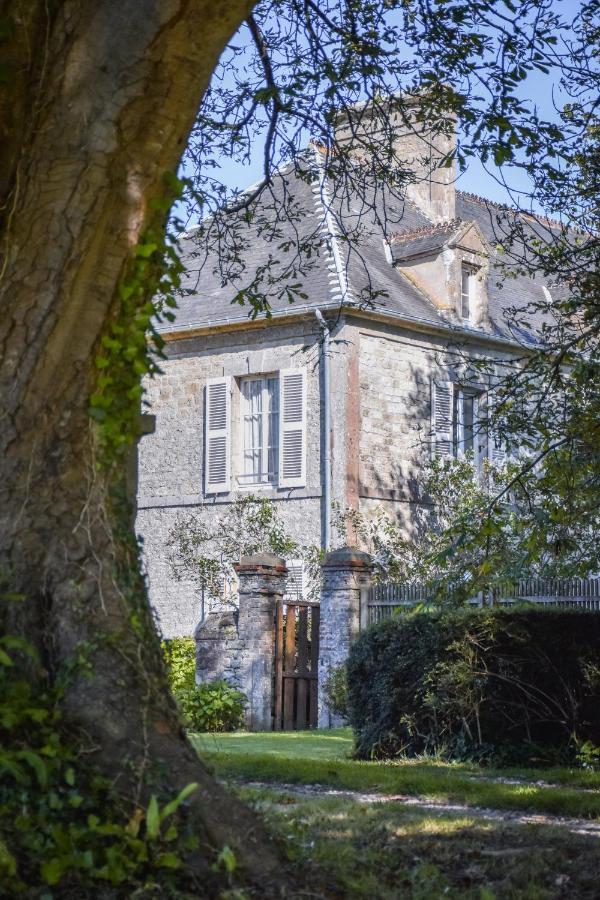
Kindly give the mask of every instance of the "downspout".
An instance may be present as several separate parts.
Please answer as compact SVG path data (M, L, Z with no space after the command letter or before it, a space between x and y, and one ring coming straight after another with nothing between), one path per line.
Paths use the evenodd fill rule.
M317 308L315 315L322 333L322 347L321 351L324 401L323 414L324 445L323 452L323 488L321 509L323 546L325 551L329 551L331 540L331 435L330 380L330 330L321 311Z

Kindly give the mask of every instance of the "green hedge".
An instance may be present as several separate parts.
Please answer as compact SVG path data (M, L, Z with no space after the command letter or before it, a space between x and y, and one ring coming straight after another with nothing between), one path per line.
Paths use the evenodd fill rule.
M600 614L525 607L516 609L462 610L456 612L407 614L370 627L353 646L348 663L348 706L359 758L387 758L399 755L434 754L453 759L477 759L502 764L569 762L589 755L589 748L600 745Z
M202 732L225 732L234 731L242 727L244 722L244 711L247 699L243 693L222 680L197 685L195 679L195 642L193 638L181 637L163 641L162 646L170 687L185 721L191 730Z

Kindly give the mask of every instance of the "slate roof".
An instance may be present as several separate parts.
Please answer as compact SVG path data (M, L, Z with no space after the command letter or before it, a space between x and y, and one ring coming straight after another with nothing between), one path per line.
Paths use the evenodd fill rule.
M414 230L392 234L389 239L392 257L395 262L430 253L439 250L458 233L463 221L457 218L449 222L434 224Z
M274 236L255 223L240 226L247 246L239 250L247 269L234 278L221 275L215 252L206 259L193 232L182 240L183 261L186 272L182 286L186 295L182 297L173 323L160 323L158 331L182 333L188 330L248 322L252 316L249 307L236 302L236 295L251 279L251 275L273 261L276 272L287 265L294 269L295 245L320 229L321 245L308 271L294 274L306 297L290 303L287 297L269 288L269 300L274 321L319 308L334 308L343 304L362 308L367 316L369 309L416 323L473 333L474 329L449 319L435 307L426 294L419 289L391 263L383 230L370 206L348 196L329 198L335 218L343 216L350 228L360 220L361 237L357 251L348 251L342 239L337 238L337 264L327 239L323 199L318 189L302 180L283 174L275 179L271 197L264 200L264 215L285 197L295 211L292 223L281 216ZM392 253L402 255L436 248L446 241L462 222L475 221L492 248L497 246L501 220L506 214L505 208L475 196L456 191L456 221L437 227L409 201L400 204L380 191L375 207L386 210L387 239L393 234ZM500 259L491 258L488 282L489 312L495 337L528 342L532 339L528 329L509 329L505 319L506 311L512 307L523 308L532 300L544 300L543 280L518 274L507 280L501 276ZM367 290L372 300L365 304Z
M487 288L490 314L496 330L501 334L524 342L532 341L531 333L507 327L507 314L514 309L527 309L527 320L532 330L537 330L548 317L539 312L531 312L531 304L545 302L544 288L551 291L552 296L556 297L564 291L564 287L559 288L541 275L533 277L519 273L517 265L513 267L514 277L507 278L504 267L508 264L504 256L492 254L490 261ZM456 191L456 212L462 219L475 221L491 248L496 248L502 241L502 237L508 227L506 222L518 214L508 208L472 194ZM526 231L535 232L538 236L547 238L555 223L544 220L537 220L519 213ZM518 257L522 246L517 242L514 247L514 255Z

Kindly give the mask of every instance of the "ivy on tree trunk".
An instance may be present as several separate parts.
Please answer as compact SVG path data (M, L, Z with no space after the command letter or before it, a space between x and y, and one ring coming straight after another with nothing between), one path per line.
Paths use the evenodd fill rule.
M95 363L106 348L106 337L127 333L128 317L135 315L119 287L126 282L146 234L164 234L169 198L164 177L175 172L202 97L223 47L252 8L250 0L45 0L15 0L1 5L6 80L1 95L0 192L2 196L0 292L3 300L0 333L1 426L0 433L0 570L11 590L25 596L16 626L43 651L46 668L55 677L78 660L74 675L67 679L62 710L95 762L132 803L144 801L152 791L171 795L193 781L201 785L190 801L205 847L230 846L251 880L276 885L283 879L280 860L253 815L225 792L205 770L182 731L166 682L157 638L141 575L124 486L124 452L110 451L98 441L98 425L88 414L103 370ZM204 849L191 864L202 870L210 865L210 853ZM140 293L140 307L152 298Z

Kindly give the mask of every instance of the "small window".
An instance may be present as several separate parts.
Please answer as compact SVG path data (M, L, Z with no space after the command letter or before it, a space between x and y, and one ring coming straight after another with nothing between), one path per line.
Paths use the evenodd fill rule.
M279 472L279 377L273 376L244 378L241 382L242 408L242 461L239 482L240 486L277 485Z
M473 302L473 293L475 273L472 267L463 264L461 270L461 315L463 319L470 319L472 314Z

